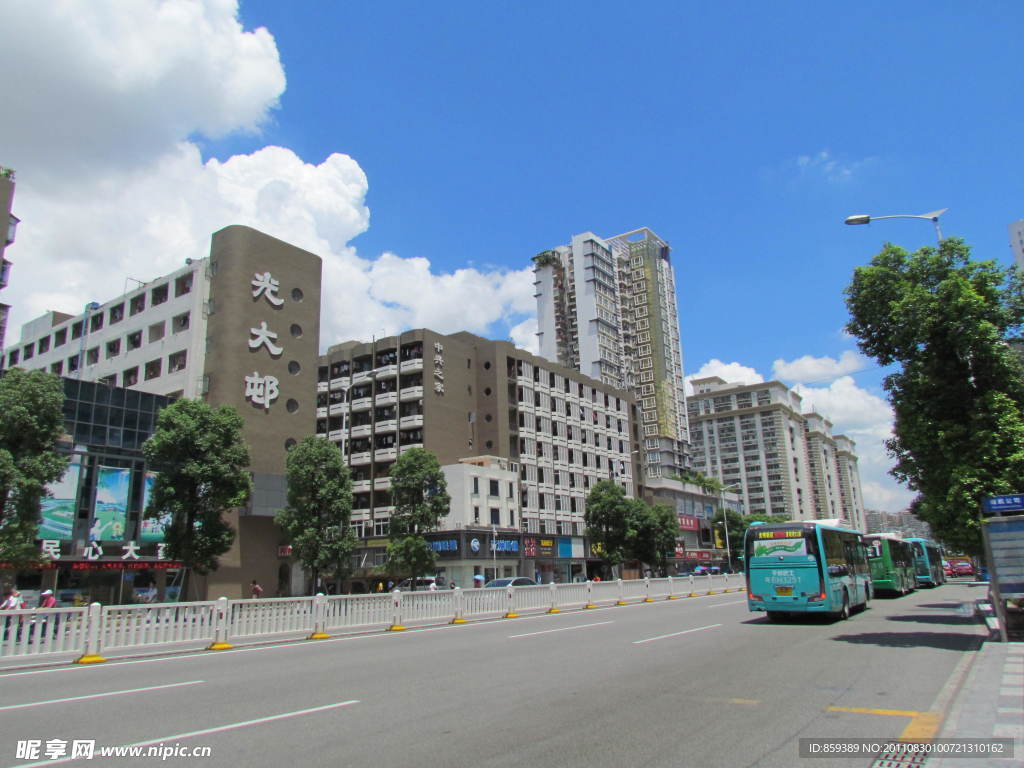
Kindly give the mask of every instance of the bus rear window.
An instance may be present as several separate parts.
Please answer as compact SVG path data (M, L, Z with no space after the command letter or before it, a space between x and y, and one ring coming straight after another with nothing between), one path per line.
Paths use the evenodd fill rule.
M752 558L770 558L775 559L796 557L806 560L807 555L817 555L817 548L812 532L789 529L790 530L756 531L748 541L749 550L748 556Z

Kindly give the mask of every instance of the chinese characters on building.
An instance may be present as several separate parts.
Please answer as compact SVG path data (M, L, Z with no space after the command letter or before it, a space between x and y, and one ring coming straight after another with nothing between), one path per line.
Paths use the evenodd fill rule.
M443 345L439 342L434 343L434 390L436 394L444 394L444 372Z
M276 376L269 375L261 376L258 371L244 377L244 398L267 411L280 394L280 383ZM284 348L276 344L279 334L268 327L268 323L264 320L255 328L250 328L249 349L258 350L264 346L272 358L277 358L284 352ZM277 294L279 287L279 281L274 279L269 271L255 274L251 282L253 299L263 297L273 307L281 307L285 302Z

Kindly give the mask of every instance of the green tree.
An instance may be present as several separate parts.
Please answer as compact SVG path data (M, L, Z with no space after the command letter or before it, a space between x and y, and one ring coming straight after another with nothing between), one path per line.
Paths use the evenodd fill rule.
M627 551L628 557L639 560L654 567L659 572L663 574L667 571L667 555L674 552L679 528L679 520L674 510L666 505L659 504L651 506L639 500L633 500L629 505L629 513L632 519L628 527L630 532Z
M48 495L47 484L58 481L67 469L68 461L56 451L58 441L64 432L63 409L64 396L60 378L47 373L13 368L0 377L0 505L0 559L21 568L39 562L41 557L35 542L39 520L41 499Z
M351 557L357 541L349 526L352 504L352 484L349 471L337 446L323 437L309 436L292 448L287 455L286 466L288 489L288 506L276 513L275 520L285 533L296 557L311 574L312 589L315 593L321 574L333 576L339 585L351 571Z
M602 558L609 566L614 568L621 565L627 557L627 549L630 541L634 534L631 526L636 516L631 514L632 502L626 497L624 489L613 481L607 480L594 483L587 497L584 518L592 542L600 548Z
M169 558L182 561L187 570L181 593L188 595L188 571L204 574L218 567L218 558L230 548L236 532L223 518L224 513L247 502L251 492L248 449L241 436L243 420L231 406L212 407L203 401L180 399L165 408L158 415L156 432L143 444L143 453L150 466L158 472L145 515L152 520L168 514L171 520L163 532Z
M858 267L845 293L851 319L846 329L857 338L860 349L883 365L898 367L883 381L895 414L894 435L886 444L896 463L890 474L920 493L913 506L918 515L929 523L937 537L958 552L980 553L980 506L983 496L1019 492L1024 474L1024 381L1020 360L1009 344L1019 340L1024 316L1024 290L1017 270L999 268L994 261L972 261L969 247L960 239L948 238L938 248L924 247L911 254L888 243L867 267Z
M726 518L731 557L730 567L736 570L741 564L746 532L754 522L775 523L782 523L787 522L789 518L784 515L771 515L763 513L757 513L746 515L719 508L712 519L713 530L722 531L721 521Z
M450 498L447 492L446 481L436 457L424 448L412 448L399 456L390 470L392 499L394 507L390 522L390 539L388 547L388 566L394 573L407 573L415 579L428 573L435 566L436 556L424 534L437 528L442 518L449 512Z

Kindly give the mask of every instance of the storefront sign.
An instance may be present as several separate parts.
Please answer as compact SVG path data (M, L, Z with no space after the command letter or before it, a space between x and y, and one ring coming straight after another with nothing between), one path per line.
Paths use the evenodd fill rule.
M702 550L685 550L685 556L687 559L702 560L712 560L712 554L710 551Z
M278 557L290 557L292 554L292 545L284 545L278 547Z
M555 540L552 538L540 538L538 541L538 556L543 557L553 557L555 554Z
M527 558L533 558L537 556L537 538L532 536L523 537L523 556Z
M440 540L432 540L428 542L430 545L432 550L439 553L453 553L459 551L459 544L458 539L444 539Z
M700 522L698 518L684 515L679 515L678 517L680 530L689 531L700 531Z
M605 550L602 542L592 542L590 546L590 552L591 556L598 557L603 557Z

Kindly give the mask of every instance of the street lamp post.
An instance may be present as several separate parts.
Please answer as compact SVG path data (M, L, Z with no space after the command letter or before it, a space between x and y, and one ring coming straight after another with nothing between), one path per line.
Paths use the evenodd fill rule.
M724 492L735 489L741 489L741 484L734 484L729 486L724 486L719 490L720 498L720 503L723 514L723 519L720 523L723 527L725 535L725 540L727 551L727 563L730 573L732 570L731 549L728 530L727 519L727 511L724 505Z
M940 246L943 238L939 222L939 217L949 209L945 208L920 215L896 215L872 216L865 214L854 215L850 216L845 219L845 224L850 225L859 225L868 224L874 220L898 218L909 218L929 220L933 222L935 227L937 238Z

